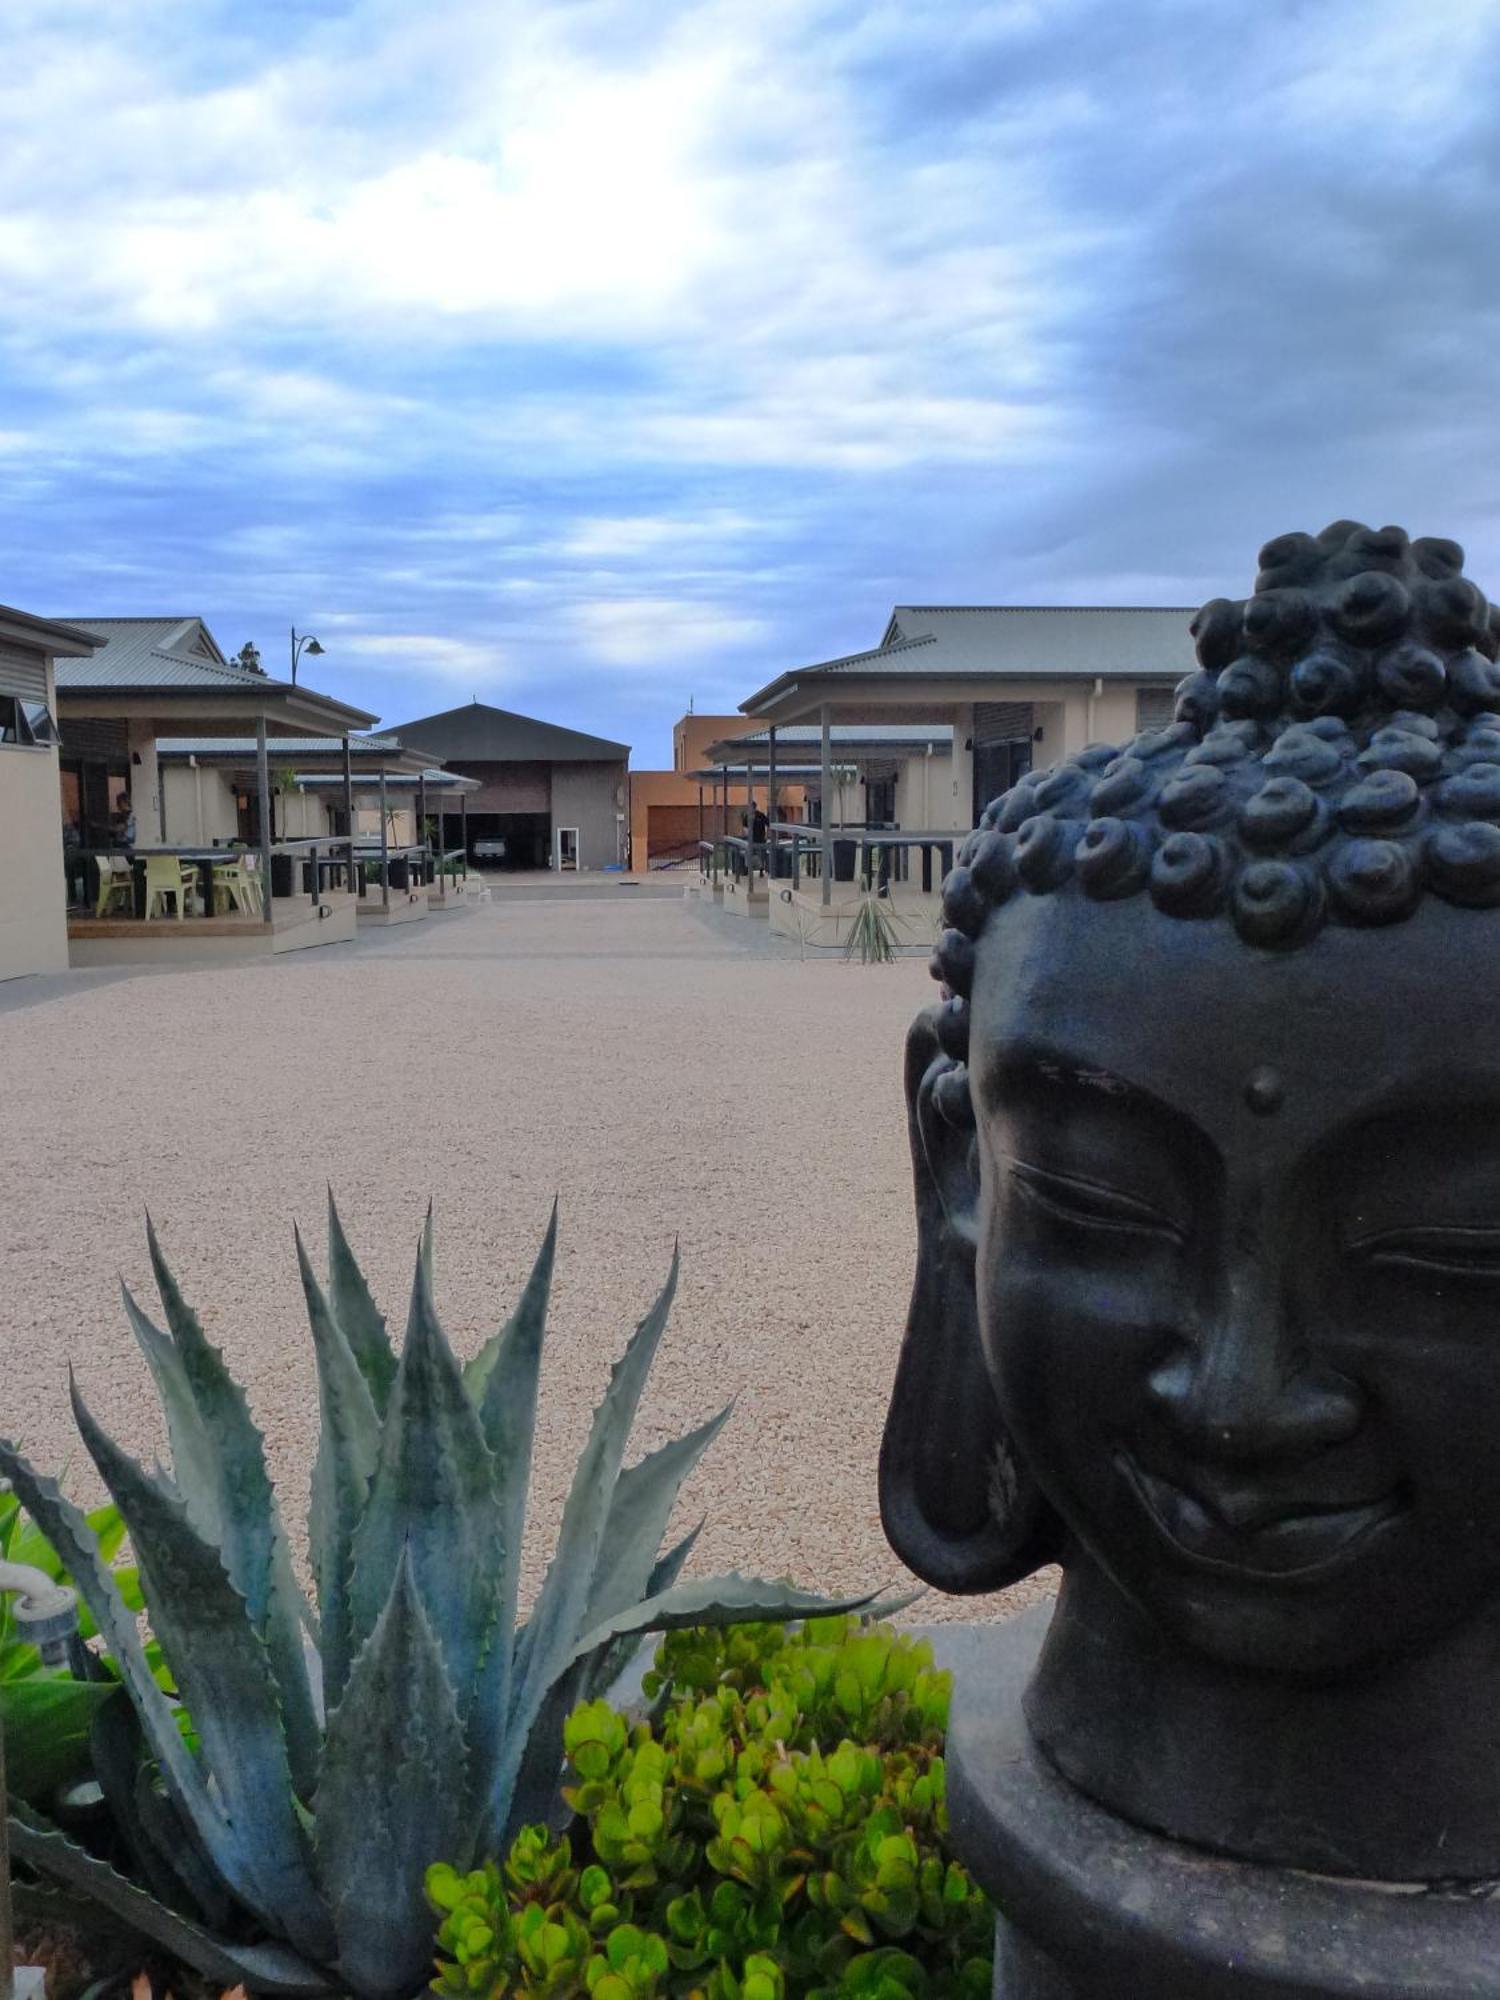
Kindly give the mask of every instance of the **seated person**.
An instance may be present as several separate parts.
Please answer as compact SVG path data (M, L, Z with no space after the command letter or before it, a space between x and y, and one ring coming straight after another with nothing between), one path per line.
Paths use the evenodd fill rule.
M115 810L111 817L110 828L112 844L127 849L133 848L136 840L136 820L130 794L124 790L116 795Z

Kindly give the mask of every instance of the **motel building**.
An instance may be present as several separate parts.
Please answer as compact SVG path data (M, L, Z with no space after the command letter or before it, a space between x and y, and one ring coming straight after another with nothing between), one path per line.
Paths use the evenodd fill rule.
M892 610L878 645L864 652L781 671L740 705L746 728L706 747L704 773L711 822L741 827L735 804L759 790L770 794L768 839L749 867L732 834L709 858L708 886L718 899L811 946L842 946L864 890L878 886L906 943L927 942L938 917L941 878L986 804L1033 768L1044 768L1094 742L1122 743L1171 719L1177 682L1195 669L1189 607L899 606ZM790 780L805 803L796 821L781 817L782 787Z

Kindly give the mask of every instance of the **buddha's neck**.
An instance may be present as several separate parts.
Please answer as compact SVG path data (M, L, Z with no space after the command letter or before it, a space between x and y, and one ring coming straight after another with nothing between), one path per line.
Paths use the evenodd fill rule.
M1468 1620L1432 1649L1357 1677L1317 1685L1225 1668L1177 1645L1143 1617L1092 1564L1072 1561L1025 1707L1032 1733L1065 1776L1115 1813L1179 1839L1250 1860L1389 1881L1477 1880L1500 1876L1500 1635L1493 1617Z

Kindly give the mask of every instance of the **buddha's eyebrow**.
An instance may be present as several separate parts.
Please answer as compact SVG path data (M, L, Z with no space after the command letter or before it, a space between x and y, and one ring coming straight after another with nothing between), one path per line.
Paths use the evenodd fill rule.
M1109 1070L1082 1066L1066 1066L1043 1058L1034 1064L1035 1072L1049 1082L1097 1089L1105 1094L1128 1097L1138 1097L1142 1095L1136 1087Z
M1137 1084L1094 1061L1072 1056L1050 1044L1031 1043L1008 1050L998 1065L997 1076L1002 1080L1039 1081L1052 1088L1086 1090L1173 1116L1173 1108Z
M1171 1104L1147 1088L1089 1058L1074 1055L1054 1044L1034 1040L1012 1045L999 1057L993 1080L1003 1093L1038 1089L1110 1106L1110 1115L1179 1132L1193 1142L1202 1142L1206 1136L1192 1116L1184 1108Z

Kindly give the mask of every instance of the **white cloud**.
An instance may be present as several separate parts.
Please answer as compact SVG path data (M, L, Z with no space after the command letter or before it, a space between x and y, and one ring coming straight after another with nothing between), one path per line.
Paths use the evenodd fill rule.
M493 689L508 684L514 677L501 649L495 645L438 634L412 633L372 633L349 622L345 615L324 613L319 622L331 629L339 628L338 658L367 666L377 674L445 683L458 683Z
M567 620L593 659L611 667L641 667L692 660L745 645L762 637L766 629L761 619L713 606L669 599L636 598L593 601L572 606Z
M749 514L722 508L708 508L699 514L602 516L579 518L555 546L558 554L583 558L635 560L660 551L697 551L706 543L741 542L763 530L764 525Z

